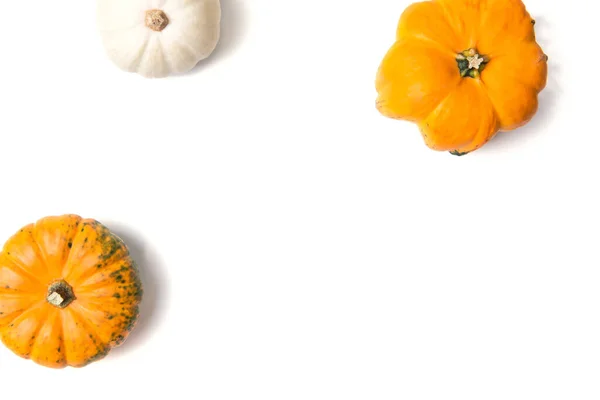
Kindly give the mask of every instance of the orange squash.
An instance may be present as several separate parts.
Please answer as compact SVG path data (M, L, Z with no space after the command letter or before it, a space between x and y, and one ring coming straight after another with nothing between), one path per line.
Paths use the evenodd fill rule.
M548 59L536 41L533 20L521 0L432 0L412 4L402 13L397 29L396 40L385 56L378 69L376 81L377 98L376 107L386 117L410 121L417 124L427 146L433 150L448 151L456 155L463 155L480 148L499 132L513 130L529 122L538 109L538 94L546 87Z
M62 215L43 218L22 228L6 242L0 254L0 336L3 343L17 355L51 368L82 367L102 358L113 348L123 343L135 325L138 317L138 307L142 297L142 287L137 268L124 242L101 223L74 215Z

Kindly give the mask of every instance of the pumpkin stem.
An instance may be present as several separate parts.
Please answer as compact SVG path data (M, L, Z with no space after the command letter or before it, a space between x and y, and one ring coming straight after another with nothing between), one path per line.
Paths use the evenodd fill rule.
M161 10L156 9L146 10L145 21L145 26L157 32L164 30L169 23L169 20L165 13Z
M49 286L48 292L46 300L54 306L62 309L66 307L73 302L76 298L73 291L72 287L64 280L60 280L53 283Z
M480 55L475 49L472 48L457 54L456 59L461 77L465 77L478 78L481 72L489 61L488 57L484 55Z

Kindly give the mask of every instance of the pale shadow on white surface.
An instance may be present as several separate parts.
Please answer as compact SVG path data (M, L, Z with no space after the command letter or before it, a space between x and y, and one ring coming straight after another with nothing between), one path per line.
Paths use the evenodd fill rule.
M144 344L149 340L154 329L161 321L169 300L168 283L165 267L161 263L154 250L147 245L141 235L122 225L109 223L110 229L125 242L129 249L131 255L138 267L143 287L143 295L137 325L123 344L112 351L112 355L119 355Z
M547 50L552 46L544 39L549 36L550 27L548 22L542 17L533 16L536 21L536 39L544 51L549 56L548 63L548 75L546 87L538 96L538 109L535 115L529 123L513 131L504 132L500 132L487 144L477 151L482 154L488 151L493 152L518 146L523 142L529 139L533 136L544 135L547 127L551 125L556 115L557 105L560 98L560 66L557 61L558 57L554 57L551 51Z
M202 60L189 72L183 75L195 74L213 63L217 63L231 55L240 44L246 32L246 19L244 9L244 2L239 0L221 0L221 29L219 42L211 55L204 60Z

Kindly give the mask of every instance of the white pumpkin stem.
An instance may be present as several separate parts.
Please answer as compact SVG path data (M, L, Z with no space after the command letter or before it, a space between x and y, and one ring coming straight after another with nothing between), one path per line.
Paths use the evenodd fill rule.
M166 14L161 10L155 9L146 11L145 19L145 24L148 28L153 30L157 32L164 30L169 23L169 20Z

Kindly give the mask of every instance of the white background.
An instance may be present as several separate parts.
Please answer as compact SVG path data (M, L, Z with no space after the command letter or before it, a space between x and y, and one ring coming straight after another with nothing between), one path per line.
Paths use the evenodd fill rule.
M3 1L0 26L0 133L0 237L6 239L22 226L46 215L76 213L102 221L126 239L141 266L146 293L140 323L128 341L103 360L82 369L49 370L19 358L0 345L0 383L2 399L83 396L87 399L168 398L220 400L357 399L474 399L598 399L600 395L600 221L597 51L598 24L593 2L527 0L539 40L550 61L548 86L541 96L539 113L526 128L500 135L479 151L460 158L426 149L415 125L383 118L375 109L374 76L380 61L394 39L397 18L410 1L274 0L223 0L222 40L212 57L185 76L152 81L117 70L105 57L95 26L94 1Z

